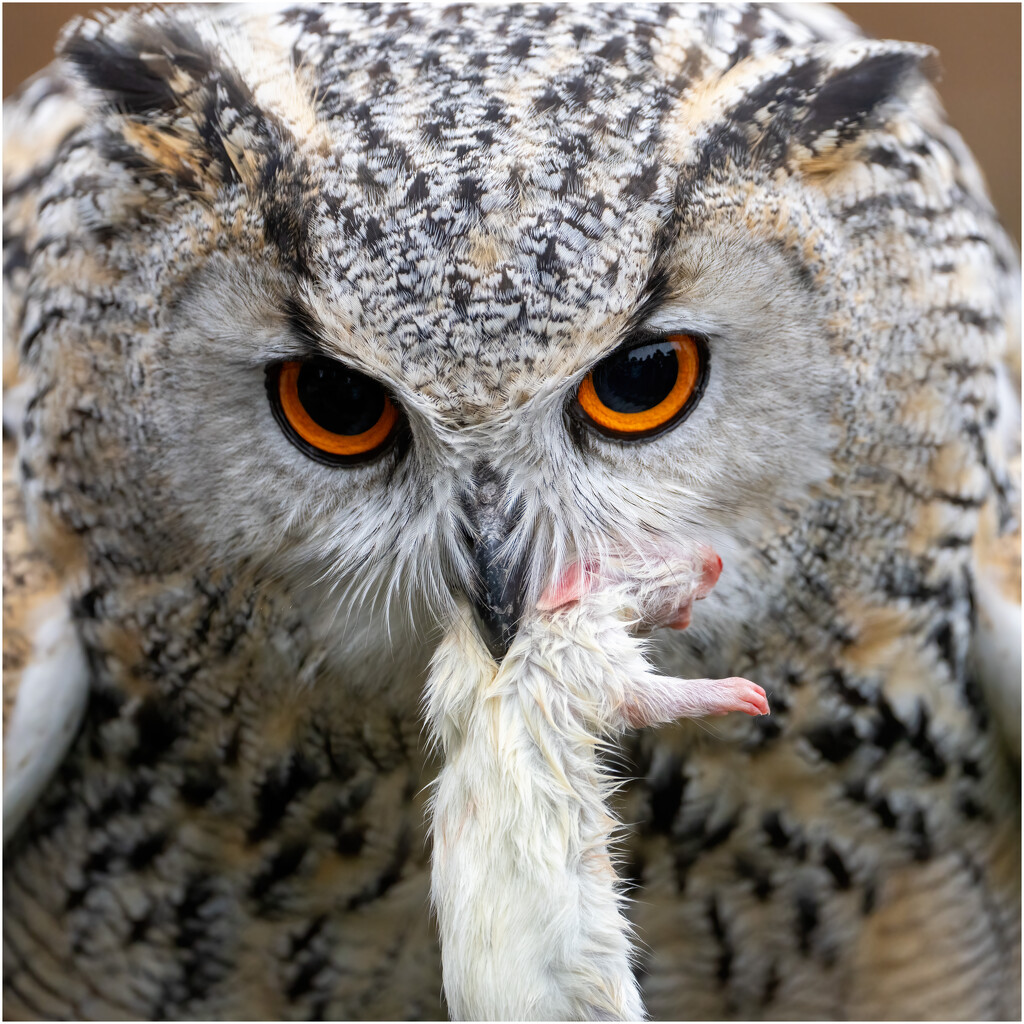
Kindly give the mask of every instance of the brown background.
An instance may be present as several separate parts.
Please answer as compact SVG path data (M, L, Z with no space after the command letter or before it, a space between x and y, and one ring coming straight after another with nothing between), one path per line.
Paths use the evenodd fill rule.
M1020 244L1021 198L1021 6L1016 3L846 3L837 5L874 36L929 43L939 50L942 76L938 86L953 123L961 131L984 169L995 201L1009 230ZM94 10L101 5L62 3L4 3L3 8L3 92L6 97L20 81L49 62L59 28L73 16Z

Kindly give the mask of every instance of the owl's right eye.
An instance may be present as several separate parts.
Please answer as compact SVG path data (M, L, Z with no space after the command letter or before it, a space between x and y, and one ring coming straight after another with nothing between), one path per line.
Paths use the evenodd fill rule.
M267 368L267 388L273 413L286 436L307 456L327 465L354 464L372 459L389 447L395 436L400 418L395 404L384 387L369 377L338 362L323 358L273 364Z

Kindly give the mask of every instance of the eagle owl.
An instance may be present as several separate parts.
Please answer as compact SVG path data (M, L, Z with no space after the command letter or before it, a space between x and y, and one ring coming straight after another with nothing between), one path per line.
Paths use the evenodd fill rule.
M747 677L765 689L772 713L628 730L602 761L617 785L611 812L628 826L612 856L634 935L634 979L653 1018L1010 1018L1019 1014L1019 366L1017 256L997 222L978 170L928 84L935 58L924 46L866 39L837 12L811 6L294 6L278 8L180 7L103 15L65 30L57 59L4 109L4 1007L7 1017L380 1019L443 1017L441 948L431 911L427 803L444 754L422 738L429 665L498 664L562 579L587 579L590 553L700 547L707 598L643 641L649 664L672 677Z

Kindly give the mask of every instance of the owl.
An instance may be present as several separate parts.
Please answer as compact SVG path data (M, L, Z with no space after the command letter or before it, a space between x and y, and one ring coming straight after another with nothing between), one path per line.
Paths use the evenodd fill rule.
M1020 1014L1019 266L972 159L931 88L936 56L923 46L869 39L830 8L800 5L297 6L128 9L68 26L54 62L4 107L4 1012L9 1018L443 1019L450 976L430 904L429 805L448 753L425 738L423 700L447 673L478 671L484 687L534 656L526 642L603 566L646 552L690 551L693 598L645 623L622 612L605 633L566 632L561 655L634 671L604 645L638 643L635 679L747 679L763 688L772 712L653 724L672 715L632 714L597 753L609 816L626 824L618 843L590 850L631 931L632 1015L702 1019L1012 1018ZM550 849L533 835L495 851L522 866ZM481 863L467 859L450 884L484 889ZM476 765L461 761L471 798Z

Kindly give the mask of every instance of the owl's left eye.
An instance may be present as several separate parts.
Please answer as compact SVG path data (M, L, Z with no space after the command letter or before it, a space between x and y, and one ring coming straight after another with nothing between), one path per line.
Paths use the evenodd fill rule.
M336 361L323 358L273 364L267 368L267 388L273 413L286 436L307 456L325 464L338 465L364 462L382 453L394 439L399 422L399 413L387 390L377 381Z
M577 394L577 415L599 432L615 439L628 440L654 437L673 427L686 417L700 399L706 379L708 366L707 347L702 338L687 334L670 334L656 339L624 347L603 360L583 380Z

